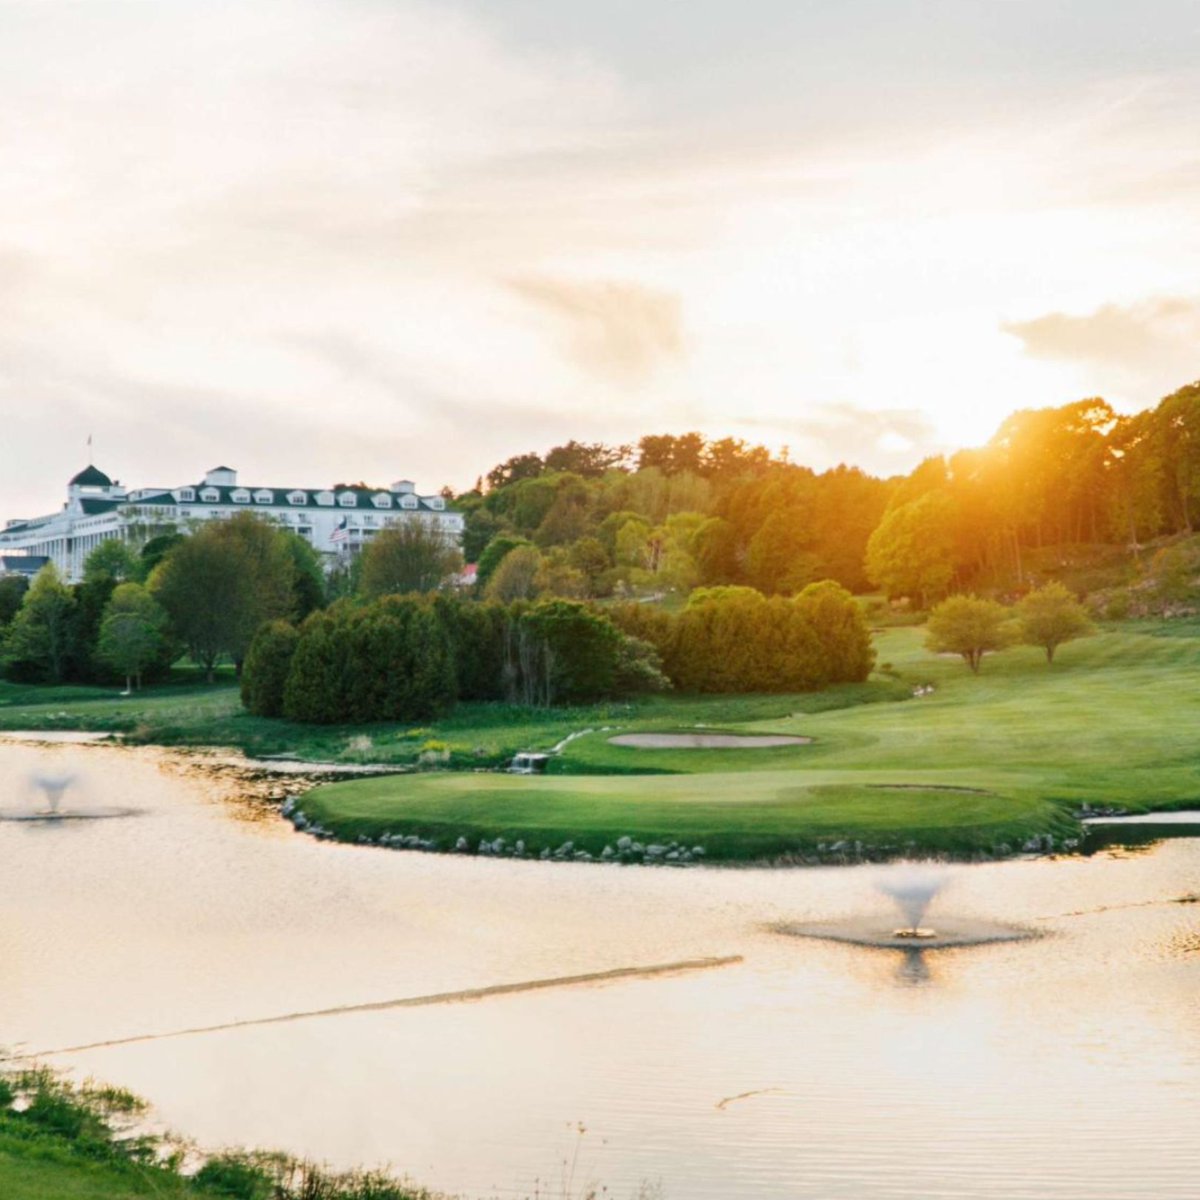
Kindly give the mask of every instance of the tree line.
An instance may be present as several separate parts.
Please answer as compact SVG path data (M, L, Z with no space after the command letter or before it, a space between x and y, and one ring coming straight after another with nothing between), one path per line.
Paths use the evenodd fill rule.
M455 498L466 519L465 557L476 564L483 593L502 601L548 595L598 597L675 592L686 594L696 587L748 586L768 595L793 595L811 583L828 578L857 593L876 587L925 607L954 590L1024 590L1031 585L1030 554L1050 545L1082 544L1130 547L1136 557L1147 541L1194 532L1200 519L1200 382L1179 389L1149 411L1125 416L1100 399L1013 413L985 446L927 459L907 475L882 480L845 465L819 473L734 438L710 442L697 433L644 436L636 447L570 442L542 454L527 452L498 465L472 490Z

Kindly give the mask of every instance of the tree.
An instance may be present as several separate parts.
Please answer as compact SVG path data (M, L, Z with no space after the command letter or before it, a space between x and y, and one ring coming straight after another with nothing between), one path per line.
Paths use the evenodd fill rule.
M110 538L101 542L88 556L84 565L84 579L87 581L102 577L110 578L118 583L138 580L142 578L143 563L126 542L118 538Z
M453 705L455 698L454 652L446 626L430 601L413 596L388 596L358 609L344 604L312 614L301 627L282 692L283 713L288 719L313 723L426 720L441 715Z
M310 613L323 607L326 602L326 584L324 572L318 555L307 540L295 533L285 530L280 532L293 565L293 601L290 617L297 622L304 620Z
M589 594L594 595L607 594L610 588L606 590L602 579L612 567L612 561L602 542L597 537L588 536L578 539L569 549L568 558L570 565L580 572L586 582Z
M584 703L614 694L619 663L627 667L631 665L621 649L624 636L607 617L578 602L556 599L543 601L519 614L513 622L515 660L513 667L521 686L519 698L528 704Z
M863 681L868 677L876 659L870 632L861 609L847 589L830 580L809 584L796 598L795 605L808 621L817 635L823 682Z
M0 578L0 631L9 624L19 610L24 597L29 587L29 581L24 575L7 575Z
M514 456L489 471L486 478L489 490L495 491L521 480L535 478L544 471L545 465L540 456L533 452Z
M457 500L458 506L465 511L462 544L462 551L465 561L478 563L487 546L506 528L504 520L478 502L468 507L461 496Z
M127 582L116 586L106 607L100 624L97 651L100 659L125 677L127 691L131 691L135 679L140 687L142 672L161 656L166 638L167 615L161 606L141 583Z
M922 607L947 589L954 571L953 510L950 500L944 493L930 492L887 513L868 541L866 555L867 576L892 598L907 596L917 599Z
M111 669L98 656L99 633L104 613L118 584L113 577L103 572L95 572L72 589L74 599L69 660L65 675L70 679L92 681L107 677Z
M483 550L477 563L477 583L480 588L485 588L494 573L508 553L516 548L533 546L528 539L515 534L501 533L492 539Z
M1091 632L1092 626L1085 609L1061 583L1053 582L1028 594L1018 603L1017 610L1021 638L1024 643L1043 647L1046 653L1047 662L1052 664L1057 646Z
M438 531L414 521L381 531L361 553L360 589L363 595L372 598L393 594L421 593L435 591L462 567L462 560L457 550L445 542Z
M280 530L247 512L226 521L209 523L173 547L153 573L148 586L170 616L171 623L194 660L203 668L210 683L222 654L233 659L240 676L243 659L256 631L264 621L285 617L295 609L293 557Z
M240 689L242 702L248 711L259 716L280 717L284 710L284 691L299 637L297 629L287 621L277 620L268 622L260 627L247 653Z
M581 443L572 439L563 445L552 448L544 457L545 468L552 472L569 472L586 477L600 477L610 470L624 468L632 453L632 447L627 445L611 446L601 443Z
M516 600L533 598L538 592L537 578L542 565L542 556L534 546L526 545L511 550L502 560L484 589L486 599L510 603Z
M811 549L813 537L811 524L800 511L783 509L771 512L749 543L746 559L746 573L750 583L764 593L795 593L816 579L819 565Z
M4 644L4 660L6 669L12 677L60 682L65 678L73 646L75 597L63 582L53 563L49 563L37 573L26 593L20 608L10 624Z
M140 554L141 562L141 577L147 581L158 565L174 547L183 542L185 536L177 532L171 532L158 535L149 539L142 547Z
M930 614L927 626L926 648L936 653L953 653L961 655L973 673L978 674L983 655L1012 645L1013 637L1009 611L998 603L971 595L954 595L938 604Z

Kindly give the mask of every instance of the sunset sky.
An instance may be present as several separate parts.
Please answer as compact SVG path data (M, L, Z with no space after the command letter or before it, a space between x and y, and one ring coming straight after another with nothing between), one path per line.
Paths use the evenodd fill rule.
M1100 395L1129 411L1200 375L1200 14L1194 0L690 0L521 0L265 2L0 0L0 519L54 509L94 434L96 463L131 485L177 485L227 462L249 483L314 486L348 478L465 486L499 459L570 438L615 441L692 428L764 442L818 468L846 460L883 474L907 470L926 454L984 440L1008 411Z

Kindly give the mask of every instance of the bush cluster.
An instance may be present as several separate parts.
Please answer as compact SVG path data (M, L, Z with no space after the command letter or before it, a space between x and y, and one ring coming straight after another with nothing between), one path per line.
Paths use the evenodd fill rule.
M698 588L678 615L637 603L616 606L611 613L624 632L650 643L660 655L665 672L675 687L688 692L730 693L806 691L834 683L865 681L875 660L869 632L858 604L842 586L829 581L809 585L795 598L767 597L749 587Z
M459 699L498 700L540 706L586 702L666 687L653 647L623 634L606 615L583 603L563 600L503 605L439 596L388 596L368 604L341 602L309 616L298 629L280 620L263 625L251 645L243 670L242 701L252 713L317 724L426 721L446 714Z

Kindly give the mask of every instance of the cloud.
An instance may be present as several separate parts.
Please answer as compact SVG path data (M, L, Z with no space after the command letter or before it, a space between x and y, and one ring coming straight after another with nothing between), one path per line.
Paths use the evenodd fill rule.
M510 285L517 294L553 316L573 362L601 377L621 382L633 382L647 378L659 367L683 354L682 307L680 296L629 282L572 282L543 278L514 279Z
M1002 329L1021 341L1027 354L1033 358L1077 364L1089 378L1147 398L1158 395L1200 375L1200 296L1158 296L1129 305L1106 304L1083 316L1054 312L1030 320L1003 323Z

